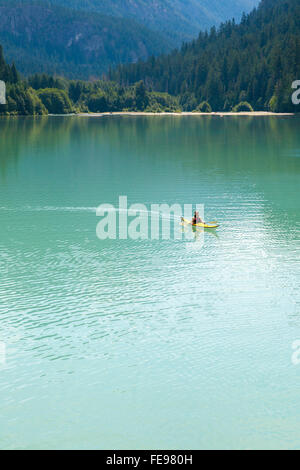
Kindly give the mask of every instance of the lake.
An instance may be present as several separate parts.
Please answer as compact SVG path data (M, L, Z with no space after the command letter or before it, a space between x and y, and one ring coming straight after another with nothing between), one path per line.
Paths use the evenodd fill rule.
M300 153L299 118L291 117L110 116L102 118L74 117L0 118L0 449L300 449L300 342L299 247L300 203L299 193ZM220 228L203 232L181 227L177 218L171 218L172 227L188 233L191 239L99 239L96 234L97 223L96 208L103 203L118 206L119 196L127 196L128 204L143 204L148 208L153 204L204 204L206 221L218 221Z

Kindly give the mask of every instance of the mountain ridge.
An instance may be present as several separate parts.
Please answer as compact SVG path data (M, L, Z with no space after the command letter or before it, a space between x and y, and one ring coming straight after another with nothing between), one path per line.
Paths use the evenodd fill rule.
M175 40L174 46L180 46L182 41L187 41L192 39L202 30L209 28L233 17L238 20L241 18L243 12L248 12L260 2L257 0L152 0L49 0L53 3L62 5L79 10L95 11L118 17L135 19L135 20L153 30L162 32Z
M145 59L150 55L157 55L170 49L170 45L164 37L158 34L154 35L151 31L133 20L125 20L121 18L114 18L96 13L80 12L37 0L23 2L18 0L8 1L0 0L0 42L4 47L7 59L15 62L22 73L29 74L40 72L59 74L79 78L88 78L96 75L100 75L112 65L127 62L135 62L140 59Z

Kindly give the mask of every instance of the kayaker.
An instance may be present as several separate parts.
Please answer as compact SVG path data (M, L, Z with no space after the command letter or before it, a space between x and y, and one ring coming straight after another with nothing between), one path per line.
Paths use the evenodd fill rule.
M203 223L204 225L204 222L199 215L199 213L200 212L196 211L194 212L194 216L192 220L192 225L196 225L200 223Z

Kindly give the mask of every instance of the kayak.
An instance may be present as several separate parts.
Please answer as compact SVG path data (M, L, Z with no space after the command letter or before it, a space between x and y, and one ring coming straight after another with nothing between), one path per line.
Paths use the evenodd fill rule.
M204 223L192 224L189 220L182 218L182 223L184 224L191 225L195 227L209 228L212 229L217 228L220 226L217 224L210 224Z
M182 218L182 223L187 225L191 225L195 227L210 228L210 229L217 228L220 226L217 224L210 224L204 223L192 224L189 220Z

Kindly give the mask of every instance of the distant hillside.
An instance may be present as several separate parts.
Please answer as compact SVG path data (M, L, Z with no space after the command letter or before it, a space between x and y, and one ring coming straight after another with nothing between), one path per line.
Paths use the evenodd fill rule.
M187 41L192 39L198 35L199 31L209 28L233 17L239 20L243 12L248 12L259 3L259 0L50 0L54 3L72 8L90 11L96 11L101 13L124 18L132 18L153 30L164 32L172 41L174 45L180 45L183 40Z
M0 42L4 47L8 61L15 61L19 71L28 74L39 72L62 74L69 77L88 78L100 74L108 69L109 65L131 62L135 62L139 59L145 59L151 55L156 55L170 49L170 45L166 39L158 33L154 33L133 20L114 18L96 13L74 11L40 1L0 0Z
M240 102L248 102L255 110L296 111L291 101L292 82L300 78L300 0L262 0L260 6L247 16L243 17L241 24L237 25L233 22L227 22L218 31L214 30L209 34L201 33L198 39L186 45L179 51L134 65L121 66L110 74L110 78L126 86L143 79L148 88L178 96L184 109L193 110L198 103L208 101L214 111L230 110Z

